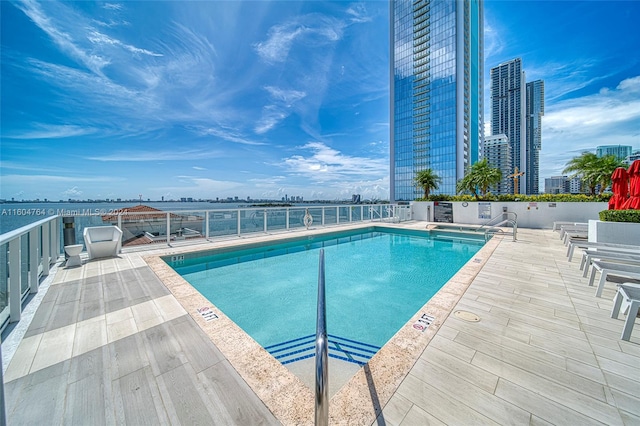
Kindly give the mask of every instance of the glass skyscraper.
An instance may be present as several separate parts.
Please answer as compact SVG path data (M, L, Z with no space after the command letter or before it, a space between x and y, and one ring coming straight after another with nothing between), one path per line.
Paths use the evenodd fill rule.
M503 63L491 69L490 73L491 83L491 135L506 134L511 144L511 150L512 166L525 174L524 178L519 179L518 193L526 194L526 178L528 174L526 160L526 107L525 103L526 95L525 75L520 58ZM513 181L511 181L509 191L513 194Z
M417 172L430 168L442 179L439 189L431 193L456 194L456 182L463 177L466 168L478 160L479 143L483 137L483 11L482 2L477 0L395 0L390 3L391 92L390 143L391 158L390 193L392 201L413 200L424 193L413 183Z
M526 181L526 194L539 194L539 153L541 149L542 141L542 117L544 114L544 83L541 79L535 81L526 83L526 113L527 117L526 122L527 127L526 132L527 167L528 173L525 177Z

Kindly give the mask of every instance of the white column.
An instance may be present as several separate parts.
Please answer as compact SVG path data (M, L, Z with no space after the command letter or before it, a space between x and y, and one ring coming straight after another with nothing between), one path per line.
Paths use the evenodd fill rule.
M21 263L20 236L9 241L9 296L10 322L16 322L20 320L21 314Z
M37 293L38 289L38 275L39 255L38 251L39 246L38 241L38 227L32 229L29 233L29 265L30 271L29 275L30 287L30 293Z
M208 241L209 237L209 219L210 221L209 211L206 211L205 214L205 226L206 230L205 233L205 237Z
M42 225L42 243L43 249L42 258L43 276L48 276L49 272L51 255L51 246L52 248L51 239L51 231L50 233L51 224L55 221L49 221Z

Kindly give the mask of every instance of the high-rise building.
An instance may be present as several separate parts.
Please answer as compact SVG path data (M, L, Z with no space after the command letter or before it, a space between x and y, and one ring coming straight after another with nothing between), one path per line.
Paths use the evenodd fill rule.
M502 178L500 183L489 188L492 193L497 195L510 193L511 183L510 175L513 169L511 159L511 148L508 137L503 134L497 135L485 136L481 154L482 158L487 160L488 164L492 167L497 168L502 172Z
M526 160L527 164L526 169L528 172L524 177L526 181L526 194L539 194L539 155L542 145L542 117L544 114L544 83L541 79L535 81L526 83Z
M491 135L503 134L507 135L511 144L513 173L516 168L525 175L518 182L518 192L525 194L537 194L539 190L539 154L542 144L542 122L541 118L544 114L544 82L540 79L527 84L520 57L491 68ZM513 192L513 182L510 182L511 190Z
M545 193L554 194L560 194L569 193L570 189L570 179L566 176L556 176L545 179Z
M432 193L455 194L457 181L463 177L467 167L478 160L479 143L483 138L483 6L481 0L395 0L390 3L391 92L390 119L390 195L392 201L413 200L421 196L421 190L413 183L417 172L430 168L442 179L439 189Z
M526 91L525 76L520 58L516 58L490 69L491 87L491 135L505 134L509 139L511 146L512 167L518 167L519 172L527 173L526 159L526 128L525 124L526 114ZM519 182L518 193L526 193L526 178L521 178ZM513 182L510 182L510 191L513 192Z
M614 145L608 145L604 146L596 146L596 156L601 157L608 155L613 155L619 160L625 160L628 156L632 154L632 146Z

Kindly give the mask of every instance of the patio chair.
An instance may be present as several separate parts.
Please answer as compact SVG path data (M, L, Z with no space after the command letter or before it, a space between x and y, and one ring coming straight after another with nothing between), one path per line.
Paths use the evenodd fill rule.
M581 239L571 240L568 246L567 253L568 261L571 263L574 252L576 248L587 249L594 249L605 248L610 251L621 251L636 250L640 251L640 245L627 245L612 243L593 242L585 241Z
M640 287L629 283L623 283L618 286L618 291L616 294L611 314L611 318L617 319L623 302L629 303L627 315L621 336L622 340L630 341L632 331L640 306Z
M593 286L596 272L600 272L600 277L595 296L600 298L607 278L621 279L621 278L625 281L640 282L640 263L632 264L624 264L611 262L599 261L592 261L591 270L591 275L589 281L589 286Z
M609 251L605 249L600 249L598 250L584 250L580 266L580 269L583 270L583 277L587 276L589 268L593 260L609 261L617 263L636 264L640 264L640 250L636 251Z
M90 260L95 258L112 257L117 256L121 249L122 230L116 226L100 226L98 227L85 227L83 234L85 243Z

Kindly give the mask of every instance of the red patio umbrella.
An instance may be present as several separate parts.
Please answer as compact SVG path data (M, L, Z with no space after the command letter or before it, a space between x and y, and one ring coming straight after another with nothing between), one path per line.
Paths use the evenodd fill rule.
M628 199L629 187L629 176L627 170L624 168L620 167L615 169L611 177L612 183L611 187L613 194L609 201L608 208L609 210L622 209Z
M629 180L629 199L625 203L622 208L625 209L640 209L640 160L635 160L631 165L628 170Z

